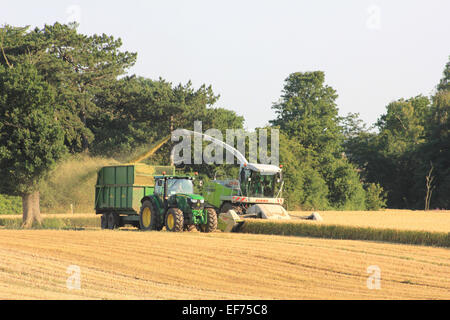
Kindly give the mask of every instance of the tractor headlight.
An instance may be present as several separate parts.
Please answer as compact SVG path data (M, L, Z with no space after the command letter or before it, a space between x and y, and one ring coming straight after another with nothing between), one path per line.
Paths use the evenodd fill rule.
M200 202L202 205L204 203L204 199L201 199Z
M191 199L191 202L195 204L196 202L197 204L197 199Z

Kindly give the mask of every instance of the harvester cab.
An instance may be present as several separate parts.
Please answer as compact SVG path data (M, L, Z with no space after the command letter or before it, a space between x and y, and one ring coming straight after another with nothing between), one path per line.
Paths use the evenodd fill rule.
M281 168L273 165L247 163L240 167L239 182L241 191L244 196L252 197L273 198L279 197L282 191L283 182L282 181L282 173Z

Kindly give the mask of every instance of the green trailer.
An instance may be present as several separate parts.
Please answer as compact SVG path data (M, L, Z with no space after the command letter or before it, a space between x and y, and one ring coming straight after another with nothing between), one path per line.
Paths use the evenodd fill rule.
M95 189L95 208L96 214L102 215L102 227L106 227L110 229L127 225L139 226L139 214L141 206L141 200L146 196L153 195L155 186L155 175L170 174L174 174L175 170L173 166L151 166L139 163L134 164L107 166L100 169L98 173Z

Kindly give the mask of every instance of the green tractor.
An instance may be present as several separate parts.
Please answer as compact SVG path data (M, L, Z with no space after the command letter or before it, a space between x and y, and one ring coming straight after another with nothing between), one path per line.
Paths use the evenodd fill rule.
M95 191L95 208L96 214L101 215L101 228L106 229L114 229L129 225L134 226L142 230L160 230L165 226L167 230L176 232L197 229L202 232L214 232L217 227L217 215L213 207L206 205L204 197L194 194L194 177L188 176L175 175L175 169L171 166L151 166L140 163L108 166L99 169Z
M217 215L215 209L212 207L205 206L205 202L202 196L194 194L193 177L187 176L171 176L164 175L160 176L155 176L155 185L153 194L145 196L141 201L142 204L139 215L139 226L141 230L160 230L165 226L166 230L174 232L189 231L196 229L202 232L212 232L216 230L217 226Z

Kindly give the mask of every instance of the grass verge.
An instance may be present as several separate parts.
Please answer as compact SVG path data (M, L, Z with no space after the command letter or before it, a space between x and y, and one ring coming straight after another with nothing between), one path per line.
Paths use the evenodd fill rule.
M278 221L256 220L246 220L238 232L244 233L277 235L314 237L336 239L359 240L368 240L407 244L443 247L450 247L450 233L392 229L348 226L338 225L328 225L315 222L294 222Z
M92 215L92 217L56 217L46 218L44 217L41 224L34 223L31 229L46 229L69 230L76 230L83 229L87 227L100 227L100 217L98 216ZM0 227L7 229L21 229L22 222L22 218L14 217L15 218L7 217L0 217Z

